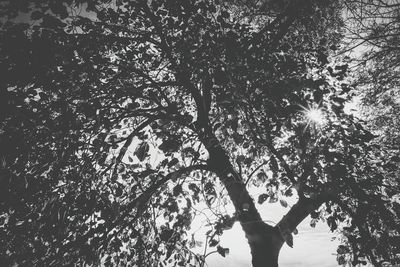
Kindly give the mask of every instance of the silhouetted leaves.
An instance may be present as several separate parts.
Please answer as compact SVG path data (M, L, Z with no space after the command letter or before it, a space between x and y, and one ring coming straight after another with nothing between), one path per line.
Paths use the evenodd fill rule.
M147 142L145 141L142 142L142 143L138 145L134 153L138 158L141 162L142 161L148 156L149 149L149 146Z
M383 258L396 262L390 255L398 251L396 235L399 207L396 201L398 156L395 150L375 146L379 137L358 119L343 112L353 90L349 79L352 70L349 64L333 58L341 32L340 7L334 4L311 0L308 7L311 17L300 7L293 22L287 29L283 20L271 20L279 8L271 7L268 15L255 15L256 8L235 3L204 1L114 1L91 0L74 2L66 1L7 1L0 13L7 18L1 21L0 64L1 74L0 119L0 214L3 221L0 243L7 265L54 265L95 264L101 258L106 266L128 265L149 266L162 262L182 266L197 265L201 260L195 258L189 249L198 242L188 232L193 218L198 215L197 206L206 205L217 214L209 242L224 257L230 249L220 247L216 235L220 235L242 217L220 213L219 206L228 201L219 181L230 178L242 186L249 176L248 186L258 186L261 191L257 200L260 205L267 201L289 207L283 196L292 196L294 189L303 198L331 197L320 209L311 213L311 226L324 219L333 231L342 232L349 244L340 248L340 262L346 262L351 252L354 262L362 262L366 258ZM321 108L327 120L320 125L305 118L308 108ZM292 233L284 232L283 236L289 247L293 245ZM221 157L207 158L213 149L222 149ZM381 71L372 77L380 82L384 64L377 64ZM243 211L254 212L246 201ZM15 19L22 12L28 22ZM199 165L201 170L181 171ZM214 142L203 141L215 135ZM223 172L216 172L214 166L223 168ZM385 98L391 105L395 109L397 104ZM390 116L381 119L388 125Z
M269 195L265 194L262 194L258 196L258 203L261 204L262 204L268 199Z
M229 248L224 248L218 245L217 247L217 251L220 255L224 257L228 255L229 253Z

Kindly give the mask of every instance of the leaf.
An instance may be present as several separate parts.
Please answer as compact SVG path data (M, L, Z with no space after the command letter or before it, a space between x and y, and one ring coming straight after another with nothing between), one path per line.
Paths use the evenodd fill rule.
M289 229L285 227L279 227L279 230L281 235L287 244L288 246L292 248L293 246L293 237Z
M217 194L215 190L214 185L213 183L209 181L204 186L204 191L206 200L208 205L212 205L216 199L217 198Z
M289 188L289 189L285 191L284 195L287 197L291 197L293 195L292 188Z
M262 183L266 182L268 178L264 171L262 171L258 173L257 176L257 180Z
M170 168L180 162L179 161L177 158L174 158L167 164L169 168Z
M239 164L241 164L241 162L243 162L246 158L244 155L240 155L236 158L236 162Z
M211 239L209 242L209 246L212 247L214 247L220 242L214 239Z
M319 218L319 212L318 212L314 210L314 211L311 212L310 216L312 219L316 219Z
M176 196L178 196L181 192L182 194L182 186L180 184L176 185L173 189L173 195Z
M278 199L275 195L273 196L271 196L269 200L269 203L275 203L279 200Z
M171 229L166 229L162 230L162 231L160 235L160 239L163 241L167 242L172 236L174 231Z
M195 193L199 193L200 191L199 187L195 184L193 183L192 183L188 185L188 188Z
M166 153L176 151L179 147L181 144L179 140L174 138L170 138L168 139L163 141L163 142L159 147L160 150Z
M221 229L226 230L228 230L232 228L235 222L235 218L228 218L228 219L224 221L221 225Z
M217 251L220 255L224 257L229 254L229 248L224 248L219 245L217 247Z
M340 254L345 254L350 252L349 248L343 245L339 245L337 249L337 253Z
M232 138L233 138L235 143L238 145L240 145L243 141L244 140L243 135L241 135L236 132L234 134L233 132Z
M262 204L268 199L269 195L264 193L264 194L259 195L258 199L258 203L261 204Z
M192 157L197 156L198 152L193 149L193 147L184 147L186 148L182 149L182 154L186 157Z
M270 164L269 164L271 169L273 172L277 172L279 167L278 168L278 164L275 158L275 157L272 156L270 159Z
M316 219L312 219L310 222L310 226L313 228L315 228L317 220Z
M121 187L117 187L115 191L115 195L116 197L120 197L122 195L123 191Z
M292 234L288 233L288 234L284 236L285 240L285 241L289 247L293 248L293 238Z
M330 217L327 219L327 223L330 228L332 232L336 230L337 228L337 224L335 218L331 216L332 217Z
M167 166L168 162L168 159L167 158L163 160L160 164L161 167L163 167Z
M211 206L215 201L216 199L216 195L211 195L207 194L205 197L207 204Z
M148 155L149 147L148 143L145 141L138 145L134 153L140 161L143 161L146 157Z
M338 255L337 259L338 265L344 265L346 262L345 257L342 255Z
M280 199L280 204L284 207L286 208L288 205L286 201L282 199Z
M244 142L243 145L244 150L245 149L249 148L250 144L250 142Z
M196 246L196 242L194 238L194 234L192 234L192 236L189 242L189 248L194 248Z

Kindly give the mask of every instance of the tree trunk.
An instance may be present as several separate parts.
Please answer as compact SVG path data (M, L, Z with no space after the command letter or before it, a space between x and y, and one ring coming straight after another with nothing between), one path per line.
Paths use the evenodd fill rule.
M209 153L208 165L216 173L226 189L230 198L235 206L237 217L244 231L251 250L252 260L253 267L274 267L278 266L278 260L279 252L284 242L279 229L263 222L262 218L256 208L253 200L247 190L243 180L235 170L225 152L214 135L210 134L202 140Z
M264 223L263 223L258 226L265 229L258 229L254 234L250 234L246 233L246 237L249 243L251 251L252 259L252 263L253 267L277 267L278 263L279 253L284 241L278 229L270 226Z
M238 221L239 221L248 241L251 251L253 267L277 267L280 249L285 242L291 247L293 246L293 240L292 233L297 226L314 210L318 208L324 201L323 197L313 198L307 198L301 195L298 201L280 221L276 226L272 226L263 222L261 216L255 206L254 201L250 195L242 178L235 170L230 162L229 158L217 139L214 134L209 133L202 136L202 141L209 153L208 167L215 172L226 189L231 200L235 208Z

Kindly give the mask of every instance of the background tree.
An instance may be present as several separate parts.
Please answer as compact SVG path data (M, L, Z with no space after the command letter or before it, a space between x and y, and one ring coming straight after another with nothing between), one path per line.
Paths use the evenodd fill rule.
M352 67L354 74L354 85L357 90L352 92L357 95L358 116L364 119L367 128L374 132L376 137L373 142L379 151L381 162L381 167L386 174L385 184L390 184L393 189L397 187L397 181L399 165L398 132L398 125L397 121L398 115L398 62L397 41L399 34L398 28L399 22L399 1L342 1L345 13L346 27L344 34L345 45L340 53L348 52L353 60ZM385 190L394 203L392 205L397 208L398 204L398 190Z
M333 2L299 0L271 7L272 12L264 12L272 2L249 6L203 1L59 1L5 2L1 34L1 91L4 110L1 127L1 196L1 258L7 264L40 265L65 265L74 263L145 266L173 264L185 266L204 263L204 256L192 252L193 241L188 233L198 205L205 205L217 215L207 234L209 246L214 246L223 257L228 250L218 245L218 237L236 221L240 222L251 249L253 266L277 266L279 251L284 243L293 246L292 231L310 214L314 224L319 220L325 220L333 231L342 231L346 243L339 247L339 264L351 259L356 264L369 258L376 266L384 261L398 262L398 207L391 198L397 189L395 184L388 183L388 173L378 149L369 142L373 137L356 118L342 113L350 87L346 80L348 64L331 61L329 56L340 36L340 8ZM295 190L299 200L276 225L267 224L256 209L254 198L260 203L280 201L286 207L285 197L292 196ZM251 196L247 187L251 185L266 188L260 196ZM228 199L236 211L232 213L217 208ZM257 8L263 8L258 16L254 16Z
M397 120L398 116L398 93L399 81L398 76L399 55L398 51L399 27L399 11L400 3L397 1L345 1L344 4L346 9L347 31L345 35L348 45L345 49L348 51L353 51L353 60L355 61L358 75L356 82L360 89L358 94L363 106L368 107L364 110L364 114L371 123L371 127L375 130L379 130L383 131L382 137L381 141L396 149L398 138Z

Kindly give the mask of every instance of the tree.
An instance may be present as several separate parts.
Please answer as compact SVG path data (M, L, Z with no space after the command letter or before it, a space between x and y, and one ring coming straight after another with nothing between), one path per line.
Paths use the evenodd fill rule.
M361 115L367 122L369 128L380 136L374 141L383 147L380 149L386 152L386 157L393 159L390 165L398 165L397 160L399 149L398 145L399 137L398 121L399 113L399 104L398 100L399 96L397 88L399 85L398 73L399 57L397 45L399 36L399 9L400 3L397 1L351 1L343 3L347 9L348 31L346 36L349 42L352 47L358 47L358 53L353 53L353 60L357 69L357 73L355 81L358 87L357 94L360 100L359 106ZM394 171L394 178L398 173Z
M388 144L390 149L396 149L398 138L398 132L396 120L398 116L398 92L397 88L399 85L398 73L399 57L397 45L399 37L399 9L400 3L397 1L350 1L345 3L347 9L348 29L347 38L350 42L352 46L361 47L360 52L353 57L357 64L358 70L357 69L358 76L356 82L360 88L359 93L363 107L368 107L363 112L373 130L378 130L383 131L381 142Z
M365 121L366 127L375 133L376 137L373 141L374 145L378 148L386 174L385 183L392 185L396 189L399 165L399 156L398 139L399 135L397 119L399 114L398 99L398 52L396 46L399 35L398 27L399 23L399 1L342 1L346 11L347 29L345 36L348 45L344 47L345 52L352 52L353 68L356 72L354 85L358 89L354 91L359 100L358 106L360 115ZM398 202L398 196L396 191L388 194L394 202Z
M198 205L204 204L217 214L208 235L208 244L224 256L228 250L218 245L218 237L236 221L241 224L251 249L253 266L277 266L279 251L284 243L293 246L292 232L310 214L314 222L325 220L333 231L342 231L345 243L338 248L340 264L348 260L358 263L368 259L377 265L387 261L398 263L398 204L391 201L397 186L388 182L385 159L376 154L379 150L370 142L373 137L356 118L342 112L349 88L346 79L348 64L330 61L329 54L340 35L340 9L333 3L326 1L290 1L267 12L254 13L258 9L267 10L274 1L245 6L240 2L219 4L208 1L67 1L6 2L1 34L2 105L1 144L2 149L1 260L9 264L36 265L65 265L74 263L145 266L172 264L182 266L202 264L204 256L191 252L193 240L187 236ZM298 201L276 225L266 224L256 208L255 197L259 203L280 201L285 206L285 197L292 195L297 190ZM218 211L217 203L228 198L235 210L234 214ZM266 187L266 192L258 196L250 196L249 185ZM30 13L31 23L21 22L17 12Z

